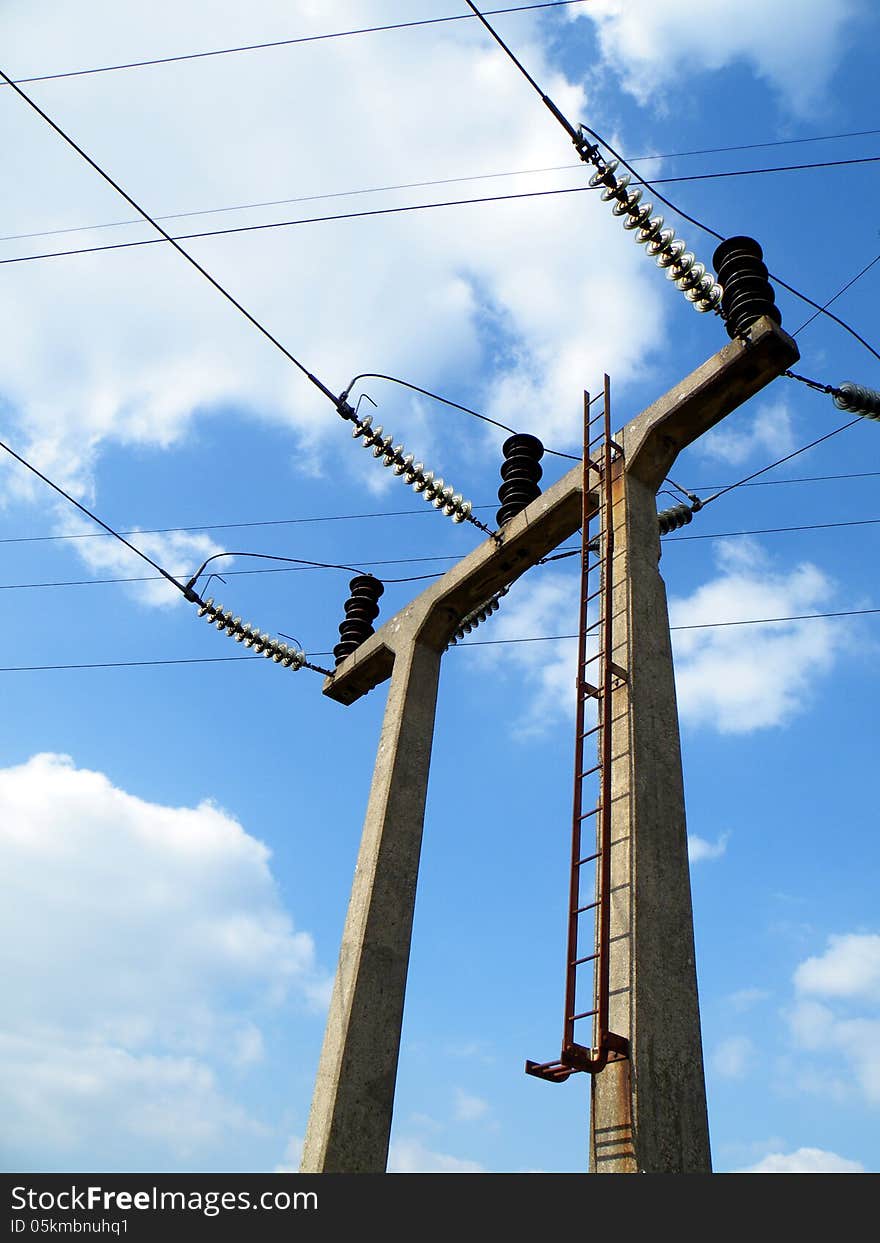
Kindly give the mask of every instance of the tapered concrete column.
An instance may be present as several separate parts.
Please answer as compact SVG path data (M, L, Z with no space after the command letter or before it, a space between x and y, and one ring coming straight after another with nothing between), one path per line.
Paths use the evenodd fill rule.
M610 1029L630 1041L630 1060L611 1063L593 1079L590 1169L597 1173L656 1172L711 1172L700 1027L680 745L665 588L658 570L659 545L655 489L624 470L624 461L617 461L613 483L615 540L613 607L614 660L628 675L613 693L611 863Z
M386 1168L430 759L441 654L422 643L405 642L395 658L378 751L301 1164L301 1172L383 1172Z

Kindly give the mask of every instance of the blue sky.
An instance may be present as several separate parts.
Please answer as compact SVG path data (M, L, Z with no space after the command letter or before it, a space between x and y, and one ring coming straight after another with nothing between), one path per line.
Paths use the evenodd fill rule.
M383 689L348 709L323 698L317 674L207 659L241 654L162 582L103 582L152 572L9 459L2 461L1 589L7 617L0 738L0 822L4 839L3 972L9 1004L2 1032L3 1167L10 1170L267 1170L297 1167L384 701ZM876 1171L880 1165L880 935L874 786L877 618L856 616L675 632L710 1123L716 1170ZM211 552L256 552L363 566L388 579L429 573L474 548L480 532L445 520L359 450L329 404L166 245L3 265L0 286L2 438L119 529L172 572L191 573ZM697 315L591 192L311 224L191 242L192 253L336 392L363 370L397 374L577 454L581 393L611 374L616 422L629 419L728 340L716 317ZM563 641L453 650L444 659L392 1144L393 1170L576 1171L586 1165L587 1084L582 1075L554 1088L523 1075L523 1060L552 1058L559 1049L571 785L573 645ZM565 135L473 20L33 84L33 97L149 210L162 215L307 199L169 221L182 232L585 184ZM866 0L593 2L496 18L497 26L567 115L600 131L656 178L876 157L873 77L878 18ZM867 420L720 500L663 547L673 626L877 608L880 430ZM16 78L450 14L466 6L398 0L121 5L6 2L1 67ZM823 302L880 252L872 163L667 185L670 197L722 234L758 237L774 273ZM6 88L0 106L7 169L0 259L150 237L125 204ZM846 422L828 398L782 378L680 458L673 478L691 489L729 484ZM381 423L475 503L494 506L501 438L480 422L379 382L367 384ZM295 635L311 654L332 649L349 579L345 572L279 568L237 556L217 598L264 629ZM576 623L576 570L566 561L531 571L478 636L487 639L572 633ZM807 376L880 386L877 358L821 317L797 335ZM876 266L833 305L875 347ZM784 327L796 331L812 310L778 289ZM390 617L421 584L387 584L381 618ZM36 671L20 667L188 660L206 662ZM685 224L679 232L708 265L715 241ZM567 464L544 459L549 483Z

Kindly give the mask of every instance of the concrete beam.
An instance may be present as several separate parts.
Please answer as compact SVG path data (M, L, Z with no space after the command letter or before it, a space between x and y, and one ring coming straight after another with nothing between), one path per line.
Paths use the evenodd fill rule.
M495 539L489 538L356 649L324 683L323 694L349 705L389 677L402 635L415 636L442 652L462 618L580 529L582 468L577 465L506 525ZM766 317L751 328L748 341L734 340L627 424L632 453L628 470L656 488L669 470L677 453L725 417L799 358L794 340ZM590 498L593 511L598 507L598 491ZM591 488L598 489L598 478L591 475Z

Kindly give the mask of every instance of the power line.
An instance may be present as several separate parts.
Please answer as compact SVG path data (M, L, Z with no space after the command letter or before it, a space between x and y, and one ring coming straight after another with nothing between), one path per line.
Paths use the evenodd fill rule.
M155 220L171 220L271 207L412 189L566 171L583 170L582 162L569 164L435 179L307 195L156 215ZM682 158L690 156L731 152L856 136L860 134L880 134L880 129L860 132L730 146L669 153L659 153L632 157L631 163ZM130 226L144 222L138 218L0 236L0 243L5 242ZM834 167L847 161L828 161L811 164L793 165L767 169L742 170L742 175L816 168ZM848 162L869 162L872 156ZM735 172L715 175L720 176L740 175ZM657 179L654 184L663 184L665 179Z
M703 506L715 501L732 490L744 485L777 466L790 460L802 453L854 426L862 421L861 417L857 418L821 436L791 453L748 475L741 480L726 486L702 502Z
M338 408L337 397L312 373L206 269L192 256L158 223L49 116L0 68L0 76L20 97L34 111L118 193L180 254L265 337L326 397Z
M275 526L419 516L428 516L431 511L426 509L399 511L381 511L336 515L328 515L243 522L210 523L158 528L135 528L121 531L122 535L168 534ZM880 471L866 471L780 479L747 483L739 482L736 487L766 487L805 483L844 481L880 477ZM104 531L33 536L1 537L0 544L15 543L46 542L100 538L106 538ZM692 491L715 491L730 485L697 485ZM498 508L495 504L475 505L475 509ZM226 573L252 573L256 571L229 571ZM375 565L381 562L368 562Z
M412 204L245 225L231 226L222 229L202 230L185 234L172 235L160 228L161 237L72 248L51 252L43 252L0 259L0 265L11 265L72 256L140 248L169 242L173 243L317 224L396 215L429 210L551 197L588 191L591 187L582 185L541 190ZM850 165L880 162L880 155L839 161L832 161L656 178L650 183L635 178L629 185L652 188L658 185L733 178L795 171L818 170ZM446 184L475 178L456 178L423 184ZM157 220L177 218L173 216L161 217L147 218L158 229ZM382 189L395 189L399 187L383 187L376 190L353 191L349 193L372 193ZM692 219L670 203L671 208L686 219ZM813 306L817 305L804 295L791 291ZM188 253L176 245L175 248L189 258ZM41 233L21 236L43 236ZM491 174L497 176L515 174ZM231 208L215 210L239 210ZM104 226L87 226L97 228Z
M540 86L486 18L471 0L465 0L471 10L539 96L542 102L569 136L582 160L594 164L597 169L607 172L604 159L600 155L597 147L591 147L583 135L589 135L595 142L605 147L632 175L636 176L635 168L601 135L583 123L576 129ZM880 353L847 323L772 272L768 272L772 278L791 293L830 318L862 344L875 357L880 359ZM669 208L697 228L722 242L726 239L721 234L695 217L689 215L670 200L657 192L654 183L644 180L639 182Z
M237 655L226 657L178 658L105 662L0 667L0 673L73 670L190 665L201 664L266 661L260 656ZM775 624L788 622L880 614L880 608L872 608L822 613L815 613L782 617L740 620L692 624L669 627L673 631L698 630L724 627ZM491 640L472 640L458 643L453 650L477 646L504 645L577 639L577 634L563 634ZM329 650L309 653L312 658L333 655Z
M817 523L768 528L761 528L663 537L664 547L685 541L730 538L781 533L793 533L880 525L880 518ZM134 584L163 581L157 576L126 576L121 577L0 584L0 591L58 588L100 585ZM302 561L299 565L257 569L235 569L223 571L223 577L290 573L319 568L338 568L360 573L346 566L308 562L301 559L288 559ZM457 554L438 555L362 561L363 566L375 568L384 566L458 560ZM541 564L576 555L582 550L577 546L542 559ZM385 584L415 581L440 576L432 574L396 579L391 579L376 575ZM261 554L224 554L256 556ZM288 560L284 557L269 559Z
M814 321L824 311L846 292L872 268L880 261L880 253L863 267L848 281L822 306L821 310L818 309L791 334L794 338Z
M341 38L470 20L473 14L458 14L347 30L259 43L250 45L241 45L219 49L95 67L86 69L19 78L13 84L24 84L99 74L233 54L331 40ZM585 2L585 0L546 0L542 2L486 11L493 15L498 15L567 6Z
M103 528L105 532L115 538L158 571L160 575L185 595L187 594L186 589L160 565L107 524L39 470L2 441L0 441L0 448L9 454L83 513Z

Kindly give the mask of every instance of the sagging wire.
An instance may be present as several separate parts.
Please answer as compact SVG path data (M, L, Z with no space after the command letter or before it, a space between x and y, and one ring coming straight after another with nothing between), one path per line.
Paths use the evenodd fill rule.
M154 560L107 524L95 514L4 442L0 441L0 448L6 452L103 529L150 565L189 600L196 598L190 587L182 584L172 575Z
M422 463L413 464L413 457L403 458L401 445L391 450L392 437L381 443L370 429L371 419L362 420L347 400L348 390L338 396L313 373L197 260L149 213L47 114L0 68L0 78L34 111L106 182L136 211L194 268L304 375L309 382L332 403L340 417L355 424L355 436L365 436L365 443L374 446L382 444L375 456L385 456L385 465L395 465L395 473L406 475L407 482L456 522L469 521L489 536L495 534L471 513L472 505L451 489L445 487L442 480L435 481L433 472L425 472Z
M594 164L598 173L610 170L611 177L605 188L611 190L611 180L615 188L610 197L617 198L618 188L624 197L617 199L615 210L617 214L630 216L624 226L639 230L635 240L653 245L658 264L669 269L668 275L685 293L698 311L713 310L727 320L725 308L721 303L723 288L712 279L710 284L709 273L685 248L683 243L675 240L673 230L663 230L661 219L658 233L652 228L656 220L647 220L621 179L619 184L614 174L617 166L622 165L631 176L638 178L638 174L605 138L583 123L576 129L547 94L471 0L464 1L540 97L544 104L568 134L580 158ZM845 330L876 358L880 359L880 352L847 323L824 307L773 273L767 272L779 285ZM687 213L660 193L646 179L640 179L642 187L682 218L724 244L726 239L714 229ZM606 162L595 145L588 143L585 134L610 152L613 158L611 163ZM737 325L732 335L738 335L741 326ZM596 184L596 188L603 183L601 179ZM700 276L697 268L704 268ZM651 231L643 238L646 229Z
M479 419L511 434L516 434L515 429L439 394L435 393L415 384L400 378L379 373L362 373L352 380L345 391L345 395L349 394L354 386L362 379L378 379L388 381L410 389L420 394ZM575 455L544 447L546 453L573 461L582 460Z
M784 375L801 383L816 391L832 396L836 407L840 410L873 420L880 421L880 391L868 387L851 381L844 381L838 387L808 378L788 369Z

